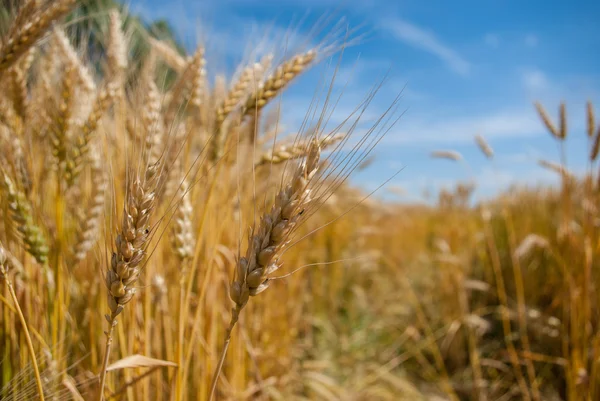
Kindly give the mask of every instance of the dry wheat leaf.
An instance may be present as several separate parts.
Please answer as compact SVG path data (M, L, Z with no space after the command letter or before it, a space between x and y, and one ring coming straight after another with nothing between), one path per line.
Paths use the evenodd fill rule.
M111 371L116 370L129 368L150 367L166 366L171 367L177 367L178 365L173 362L147 357L142 355L136 354L124 358L110 365L107 369L107 371Z

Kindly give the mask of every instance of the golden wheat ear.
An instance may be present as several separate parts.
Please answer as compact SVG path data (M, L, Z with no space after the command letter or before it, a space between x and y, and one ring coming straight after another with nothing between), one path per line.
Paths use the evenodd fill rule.
M231 333L239 318L240 313L251 297L258 295L269 287L269 276L280 268L278 256L289 241L290 235L294 230L305 209L312 201L309 186L318 169L321 151L318 140L312 140L307 147L304 160L299 164L291 178L279 192L270 211L263 215L259 224L251 230L246 255L237 261L235 277L230 289L230 297L235 305L232 311L231 320L226 333L225 343L219 363L215 371L211 387L210 400L214 396L219 376L231 337Z
M99 401L103 399L104 386L113 338L113 332L117 322L117 318L132 299L136 292L136 284L140 276L145 260L149 243L153 233L150 219L155 208L157 199L157 188L163 170L160 161L148 164L142 172L132 171L128 174L127 190L121 223L118 229L115 246L105 278L105 284L108 291L107 298L110 313L105 316L109 326L106 334L107 338L103 363L99 376L100 381Z
M37 1L28 1L21 9L22 14L15 19L12 26L9 30L9 35L5 38L0 47L0 73L14 65L20 58L24 54L45 34L54 22L69 13L77 5L77 0L57 0L52 2L46 3L42 6L37 6Z

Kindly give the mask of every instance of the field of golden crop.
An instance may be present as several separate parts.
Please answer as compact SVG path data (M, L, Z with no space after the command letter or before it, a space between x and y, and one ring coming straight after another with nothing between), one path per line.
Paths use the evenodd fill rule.
M330 32L317 46L248 60L231 76L220 75L205 59L203 46L186 56L172 42L135 24L135 19L114 9L92 11L75 0L26 0L2 5L0 24L0 375L0 400L483 400L600 400L599 262L600 258L600 174L597 167L600 132L590 103L587 112L587 132L568 132L566 106L552 119L539 103L538 115L561 148L572 134L589 137L589 170L584 177L575 177L565 166L539 162L562 178L559 188L516 189L475 207L470 199L475 183L458 183L454 192L442 191L435 206L398 204L379 200L348 184L348 177L368 163L371 152L399 116L395 104L366 130L358 121L375 94L371 92L341 126L330 127L327 89L309 106L305 125L287 133L279 124L287 110L277 107L278 97L301 73L343 49L344 32ZM473 141L493 163L494 153L482 136ZM446 149L431 155L459 162L461 154Z

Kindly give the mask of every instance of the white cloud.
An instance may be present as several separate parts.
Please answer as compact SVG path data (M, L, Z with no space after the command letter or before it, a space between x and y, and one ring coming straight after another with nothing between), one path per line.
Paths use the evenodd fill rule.
M484 41L489 47L496 48L499 46L500 42L500 38L498 34L491 33L487 33L484 37Z
M531 69L523 72L522 76L522 80L524 85L527 90L536 92L550 88L549 87L549 83L545 73L538 69Z
M543 128L534 112L530 109L525 108L517 111L499 111L485 115L465 116L453 118L438 117L436 122L431 116L414 117L409 114L402 118L394 130L388 136L386 140L390 142L401 143L414 143L425 142L446 143L469 142L474 140L474 135L480 133L489 139L496 138L502 139L518 137L530 137L544 133Z
M470 68L470 63L461 56L453 49L444 43L432 32L401 19L397 18L391 18L382 21L381 27L398 39L412 46L423 50L435 55L442 60L454 71L462 75L468 75Z
M526 46L531 47L535 47L538 45L539 41L538 37L534 34L529 34L525 36L524 42Z

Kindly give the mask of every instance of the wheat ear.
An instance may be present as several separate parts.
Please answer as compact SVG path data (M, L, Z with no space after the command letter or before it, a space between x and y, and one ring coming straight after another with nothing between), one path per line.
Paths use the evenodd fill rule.
M190 198L190 187L187 181L184 178L180 186L181 195L179 195L181 200L174 214L174 223L171 230L171 238L172 246L176 254L181 261L187 260L193 256L195 243L194 232L192 225L192 221L193 209Z
M125 72L127 68L127 45L125 36L122 30L122 20L119 12L116 8L109 11L109 29L108 34L107 57L108 76L113 80L122 83L125 76Z
M94 93L96 90L96 85L93 76L86 65L81 60L63 30L55 27L53 34L54 43L68 66L72 68L76 71L77 83L88 93Z
M161 94L154 80L155 66L155 62L154 57L149 57L146 61L142 73L142 83L145 97L142 115L142 119L145 131L145 150L151 164L155 162L160 158L160 150L163 138L164 124L163 116L161 112Z
M564 103L561 103L559 110L559 127L557 128L554 124L546 111L540 102L536 102L535 105L537 111L545 126L548 130L552 136L559 140L564 140L567 134L566 117L566 108Z
M459 161L463 160L463 157L459 152L451 150L437 150L431 152L430 155L432 158L445 159L451 160L454 161Z
M317 53L314 49L309 51L295 56L281 65L277 67L273 74L268 77L259 88L250 95L246 101L242 109L242 115L248 115L254 112L260 111L267 103L284 89L294 78L307 69L312 62L316 59Z
M492 148L482 135L476 135L475 138L476 143L479 148L484 155L489 159L493 159L494 156L494 152Z
M586 102L586 117L587 135L590 139L594 136L595 126L595 120L594 109L593 105L591 101Z
M101 118L111 105L117 94L119 86L117 82L112 82L102 88L96 99L93 107L85 122L81 128L81 134L76 138L68 156L67 154L67 162L65 168L65 178L69 186L73 184L81 170L83 157L88 153L89 148L89 144Z
M110 265L106 275L105 281L108 291L108 303L110 314L105 315L109 328L106 333L107 337L105 352L102 369L99 377L100 384L99 401L102 401L106 374L112 341L112 335L117 322L117 317L122 311L127 303L131 301L136 291L135 285L139 277L150 238L150 216L155 206L157 185L160 175L160 162L148 165L143 178L138 174L132 174L128 184L128 193L126 197L121 225L115 242L116 248L112 255Z
M10 29L13 33L0 47L0 73L4 70L12 66L19 58L23 54L46 32L54 21L67 14L76 4L78 0L56 0L44 10L34 13L24 22L19 22L20 26L15 25Z
M310 142L305 159L297 168L290 181L278 194L270 211L262 216L259 226L254 228L250 235L246 256L239 259L236 266L235 278L230 289L230 297L235 305L232 309L231 321L226 331L225 341L221 356L213 377L209 401L213 398L231 337L231 333L239 318L240 313L247 303L251 296L255 296L267 289L269 285L269 276L282 265L278 259L283 249L289 242L289 238L305 210L311 202L311 191L308 186L318 170L321 149L318 140L314 139Z
M594 162L597 158L600 150L600 127L598 127L598 129L593 138L592 146L590 152L590 161Z
M51 120L51 128L52 135L51 142L53 155L55 158L59 167L62 168L62 164L65 160L67 156L67 136L69 128L71 116L74 90L74 78L75 70L71 67L67 67L63 75L61 87L59 103L55 114Z
M7 158L11 163L17 179L25 195L29 194L32 184L29 170L25 158L21 139L23 135L24 128L22 119L17 115L13 107L0 97L0 120L6 127L9 133L3 132L5 139L10 146L9 157Z
M156 53L159 56L165 61L167 65L174 69L177 73L181 73L186 67L186 59L177 52L173 47L162 41L157 40L151 37L149 40L152 48Z
M13 21L13 24L8 32L8 36L10 37L16 34L19 28L27 22L27 20L33 17L35 13L38 6L39 0L25 0L19 9Z
M272 61L272 55L267 55L259 62L249 66L244 69L235 83L234 83L221 104L217 109L217 117L216 115L217 126L220 126L225 119L251 90L254 90L258 80L262 78L264 71L268 69Z
M311 148L304 143L296 143L288 145L281 145L269 150L259 158L259 161L255 163L256 167L269 164L280 164L293 159L297 159L305 156L307 151L307 150ZM323 150L335 144L344 139L345 135L340 133L335 135L326 136L319 141L319 147Z
M74 248L74 261L78 262L84 259L96 241L102 217L105 203L108 181L105 167L101 162L99 155L95 152L90 153L91 165L92 190L89 203L87 206L87 210L79 232L77 242Z
M199 48L197 53L197 62L192 65L191 85L190 89L189 104L196 108L195 113L200 113L206 87L206 72L205 67L206 61L204 57L204 48Z
M172 123L180 110L179 110L181 98L189 87L194 74L200 70L204 64L204 47L199 46L192 57L188 61L186 66L169 92L169 102L166 113L165 119L168 124Z
M20 191L16 187L12 181L6 173L2 171L4 188L7 195L8 204L11 214L12 220L16 223L17 229L28 253L34 257L38 263L43 264L47 263L48 249L45 239L39 227L34 223L30 204L25 195Z
M0 242L0 277L2 277L7 285L9 294L13 301L17 315L20 321L34 373L38 393L40 401L44 401L44 396L43 383L40 374L36 356L26 320L23 314L11 281L8 276L9 260L7 253Z
M27 86L27 75L34 59L36 47L31 47L26 53L24 57L9 70L12 79L12 86L13 102L15 110L20 117L24 119L27 113L27 107L29 106L29 102Z

